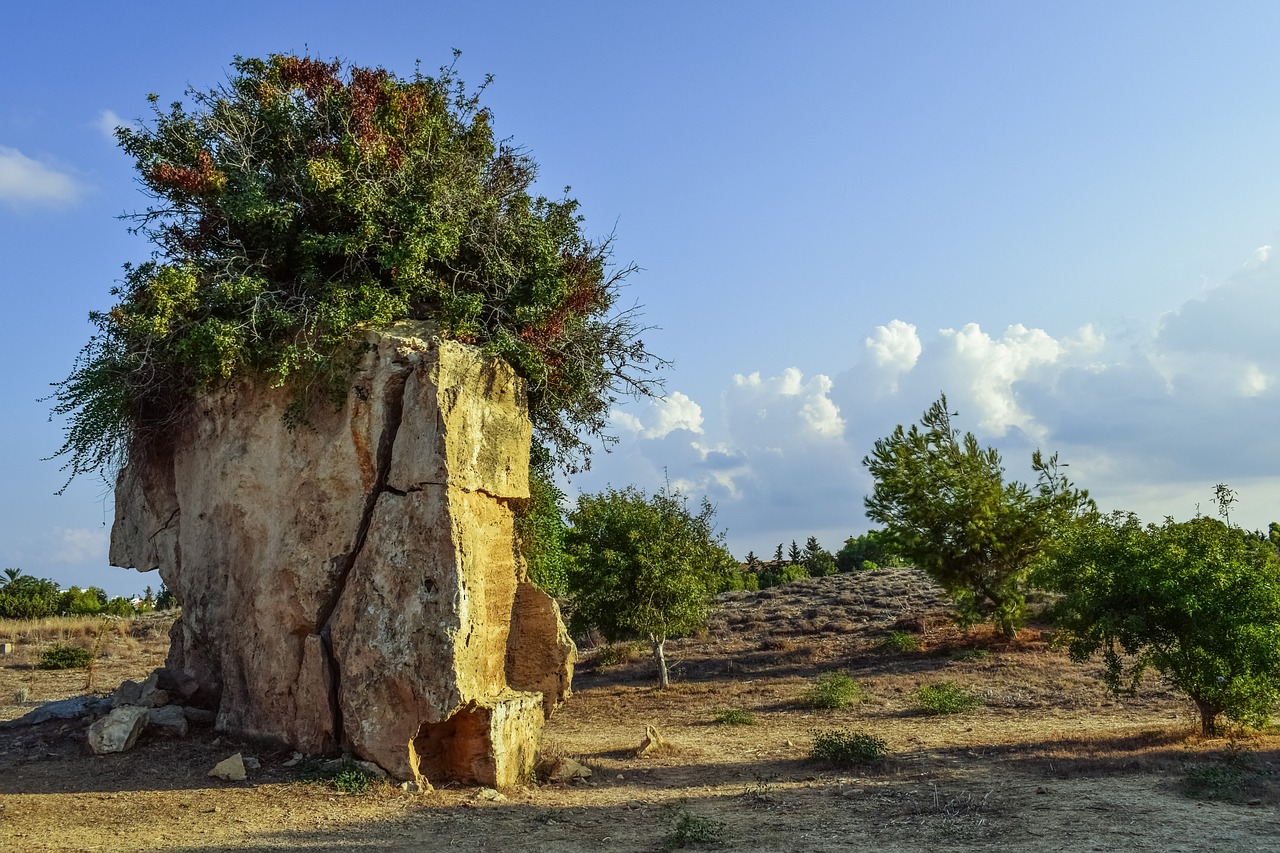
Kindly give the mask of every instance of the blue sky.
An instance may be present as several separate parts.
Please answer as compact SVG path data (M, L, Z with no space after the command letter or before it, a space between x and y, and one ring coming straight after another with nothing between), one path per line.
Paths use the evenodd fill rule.
M344 3L195 5L81 2L9 9L0 102L0 271L7 321L0 339L0 397L8 405L0 451L0 564L60 580L131 593L159 579L105 566L111 489L86 477L59 497L59 464L42 461L62 440L43 398L90 334L86 313L105 307L122 262L144 259L148 250L115 217L145 204L106 128L145 114L149 91L164 103L220 81L232 56L305 51L405 73L446 63L457 47L464 78L496 77L485 97L500 132L528 148L541 165L540 188L551 196L571 184L594 235L616 230L617 259L640 264L627 295L644 306L651 349L673 360L666 401L620 404L612 422L622 441L572 488L672 482L714 501L736 555L815 535L830 549L866 527L861 499L870 485L859 462L877 438L920 414L941 390L960 412L959 425L1003 449L1010 474L1025 477L1031 449L1057 450L1104 507L1133 509L1152 519L1211 511L1212 484L1227 481L1241 492L1235 519L1256 528L1280 517L1280 343L1280 257L1269 250L1280 233L1280 113L1274 109L1280 7L1272 3L644 3Z

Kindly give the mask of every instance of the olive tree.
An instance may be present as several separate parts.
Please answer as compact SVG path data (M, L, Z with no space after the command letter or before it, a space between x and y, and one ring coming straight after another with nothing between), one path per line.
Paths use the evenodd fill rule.
M1250 726L1265 726L1280 696L1280 557L1264 535L1249 533L1209 517L1144 525L1134 514L1118 512L1075 525L1061 537L1043 574L1044 582L1064 595L1056 607L1056 621L1068 633L1070 656L1081 661L1101 651L1106 682L1113 691L1133 693L1147 669L1154 669L1197 704L1203 734L1213 734L1219 714Z
M876 441L873 452L862 460L875 480L872 493L864 500L868 518L882 524L891 549L928 574L954 599L961 622L969 624L988 617L1006 637L1013 637L1024 618L1025 596L1029 573L1056 529L1067 523L1090 504L1086 491L1076 489L1063 473L1055 455L1045 459L1038 450L1032 456L1032 469L1039 475L1034 488L1017 481L1005 482L1001 457L995 448L981 448L972 432L961 435L952 425L945 394L924 413L920 425L897 426L891 435Z
M417 73L405 80L385 70L289 55L235 59L226 82L163 107L153 94L151 119L116 130L120 146L134 160L138 182L153 203L126 218L154 247L150 260L127 265L112 308L90 314L97 331L55 393L54 414L67 417L66 439L59 453L71 475L114 469L134 443L160 441L196 396L240 376L294 389L293 419L305 422L310 406L343 399L361 330L409 318L434 321L441 336L476 344L508 361L527 382L529 407L542 453L571 470L588 462L588 439L602 438L614 394L654 392L652 369L664 363L645 350L633 309L619 308L620 286L634 267L610 265L610 241L586 237L575 199L532 195L537 165L521 148L495 138L492 113L448 66L434 77Z
M705 626L715 592L723 587L726 577L739 568L736 559L723 547L723 536L714 529L714 508L704 498L697 513L691 510L685 495L667 487L651 495L633 486L620 490L609 488L598 494L582 494L568 518L566 549L571 556L568 581L572 626L576 632L596 628L609 640L644 639L651 643L661 688L670 685L664 650L666 639L685 636Z

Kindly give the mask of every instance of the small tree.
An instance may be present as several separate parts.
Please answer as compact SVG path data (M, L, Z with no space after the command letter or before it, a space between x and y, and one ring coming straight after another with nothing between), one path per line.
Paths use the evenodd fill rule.
M652 645L661 688L670 685L664 647L667 639L686 635L704 627L714 594L728 573L737 571L737 561L724 549L722 536L713 529L714 507L704 499L697 514L690 510L686 497L667 487L651 496L635 487L581 495L570 516L565 545L572 558L568 581L571 604L571 624L577 632L596 627L611 641L635 638L647 639Z
M825 577L833 574L837 571L834 557L820 545L816 537L810 536L807 540L802 561L810 577Z
M994 448L981 448L972 432L961 435L953 428L945 394L924 413L920 426L897 426L892 435L876 442L872 454L862 461L876 481L872 494L865 499L868 518L883 524L895 549L940 584L955 601L961 621L970 624L988 616L1007 638L1013 636L1024 618L1025 589L1029 572L1054 530L1091 504L1085 491L1075 489L1060 470L1056 454L1045 461L1037 450L1031 460L1039 479L1034 489L1016 481L1005 483L1001 457Z
M1265 539L1207 517L1143 526L1135 515L1119 512L1073 526L1055 548L1055 558L1043 573L1046 584L1065 594L1056 607L1058 623L1069 632L1071 657L1079 661L1101 651L1107 684L1114 692L1133 692L1150 666L1196 702L1205 736L1214 732L1218 714L1248 725L1263 726L1280 698L1280 558Z
M897 565L900 559L892 550L888 535L882 530L873 529L862 535L848 538L841 549L835 554L835 560L838 571L847 572L861 569L868 563L878 566Z
M566 527L561 506L565 495L554 482L553 473L547 466L536 466L530 470L530 498L516 513L516 530L521 552L526 562L530 581L556 599L566 596L570 559L564 549Z

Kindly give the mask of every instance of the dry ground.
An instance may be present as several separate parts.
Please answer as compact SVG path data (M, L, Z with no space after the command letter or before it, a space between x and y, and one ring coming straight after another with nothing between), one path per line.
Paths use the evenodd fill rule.
M88 756L80 721L0 731L0 851L445 850L656 851L679 843L675 827L703 820L717 840L690 848L753 851L917 850L1138 851L1280 851L1280 734L1206 740L1195 737L1192 706L1154 683L1139 699L1115 702L1102 691L1092 665L1075 665L1038 629L1026 629L1015 644L996 643L985 631L965 637L949 625L932 585L908 569L800 581L764 592L727 594L705 636L670 644L677 682L669 691L654 690L649 659L624 647L620 665L597 667L600 650L585 651L573 697L548 724L543 751L577 758L595 770L590 784L530 786L493 799L466 787L413 796L385 786L349 796L282 765L289 754L200 729L182 741L150 739L125 755ZM16 718L40 702L84 692L85 672L50 673L32 668L42 641L27 639L0 664L0 719ZM93 686L104 693L125 677L140 678L162 661L167 640L162 625L147 623L104 630ZM838 768L807 759L816 732L864 731L886 740L891 755L881 767ZM921 684L955 681L985 700L983 708L955 716L925 716L913 698ZM803 699L817 675L845 671L863 686L866 700L835 711L812 710ZM218 783L205 775L213 763L236 751L260 757L263 766L244 783ZM657 726L669 745L651 758L631 757L648 723ZM922 646L914 652L884 652L879 643L893 629L912 631ZM68 639L88 645L97 641L97 627L68 627ZM755 725L717 724L726 709L746 712ZM1195 780L1219 785L1188 796ZM15 705L14 692L25 686L29 699Z

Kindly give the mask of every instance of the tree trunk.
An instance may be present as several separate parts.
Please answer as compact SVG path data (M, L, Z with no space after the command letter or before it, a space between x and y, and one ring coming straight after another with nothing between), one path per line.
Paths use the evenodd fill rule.
M657 666L659 687L664 689L669 687L669 675L666 661L664 651L665 638L661 639L651 638L653 649L653 653Z
M1221 710L1206 701L1199 699L1194 699L1195 702L1200 712L1201 718L1201 728L1202 736L1209 737L1217 733L1216 719Z

